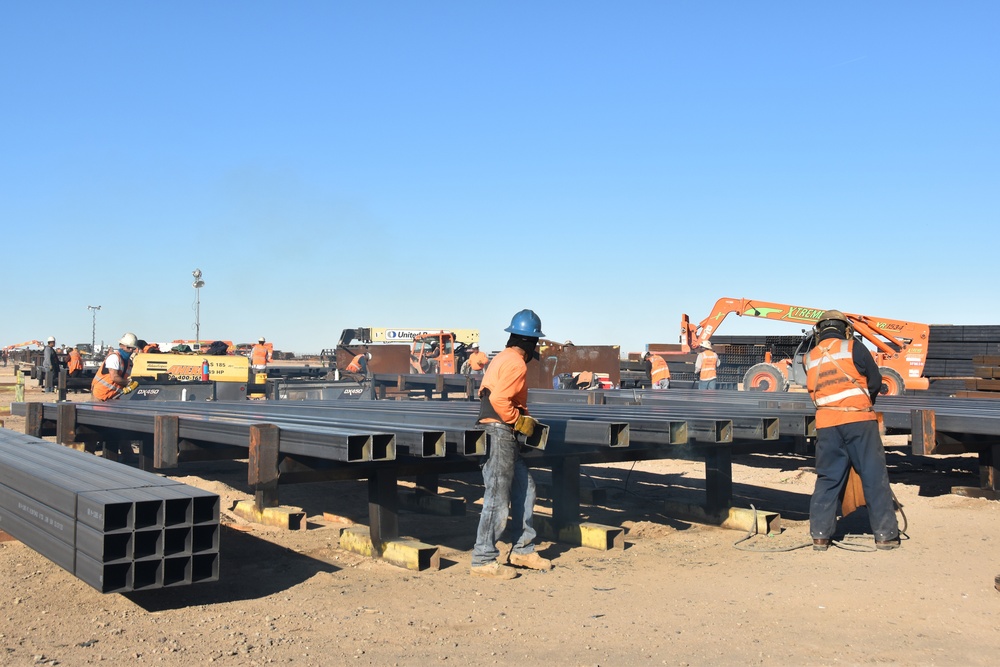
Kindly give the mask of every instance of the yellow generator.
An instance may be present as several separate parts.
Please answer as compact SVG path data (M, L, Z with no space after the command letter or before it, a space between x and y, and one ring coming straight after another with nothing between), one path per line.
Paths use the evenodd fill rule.
M136 379L147 378L151 380L187 382L209 380L207 381L246 383L250 382L250 372L249 359L243 356L233 355L222 355L214 356L191 354L161 353L139 353L134 358L131 376Z

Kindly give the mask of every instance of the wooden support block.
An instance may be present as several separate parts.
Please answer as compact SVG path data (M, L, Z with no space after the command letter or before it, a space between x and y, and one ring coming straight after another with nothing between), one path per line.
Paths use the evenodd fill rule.
M179 417L175 415L155 415L154 420L153 449L153 469L169 469L177 467L179 454Z
M748 532L755 529L757 534L778 534L782 531L780 514L758 510L731 507L718 509L711 509L698 505L673 501L665 501L663 508L667 515L684 520L718 526L723 528ZM754 523L756 518L756 528Z
M257 424L250 427L249 438L248 485L255 490L255 502L259 510L269 507L274 507L278 505L278 498L279 428L272 424Z
M17 539L8 533L4 532L5 531L0 530L0 543L7 542L18 541Z
M588 522L566 524L557 530L554 521L548 517L536 514L532 518L534 528L543 537L568 544L606 551L624 549L624 529Z
M981 498L991 500L1000 500L1000 491L991 490L978 487L961 487L957 486L951 488L951 493L960 496L972 498Z
M439 547L426 544L410 538L398 538L383 542L381 551L377 550L372 542L369 530L364 526L357 525L344 528L340 535L340 548L353 553L384 560L392 564L413 571L440 570L440 558Z
M438 516L464 516L466 512L466 503L465 498L416 492L416 493L399 494L400 506L411 511L416 511Z
M244 500L238 502L234 508L233 513L249 521L290 530L304 530L306 526L306 517L301 508L285 506L269 507L258 509L253 501Z

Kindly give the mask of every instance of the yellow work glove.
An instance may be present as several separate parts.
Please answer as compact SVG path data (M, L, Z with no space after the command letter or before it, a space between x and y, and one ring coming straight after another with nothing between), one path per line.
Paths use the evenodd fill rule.
M131 392L137 388L139 384L137 380L131 380L126 386L122 388L121 393L122 395L127 394Z
M535 428L538 423L534 418L526 414L521 414L515 422L514 427L515 431L523 434L528 437L533 435Z

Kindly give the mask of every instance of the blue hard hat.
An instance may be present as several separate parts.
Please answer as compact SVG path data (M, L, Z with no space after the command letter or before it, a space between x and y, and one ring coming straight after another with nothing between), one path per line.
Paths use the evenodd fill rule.
M504 329L505 332L533 338L540 338L544 336L541 330L541 322L539 317L530 309L523 309L513 316L510 326Z

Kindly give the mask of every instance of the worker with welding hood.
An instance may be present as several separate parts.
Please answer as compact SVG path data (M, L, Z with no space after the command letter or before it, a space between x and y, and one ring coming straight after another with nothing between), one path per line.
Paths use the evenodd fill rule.
M817 478L810 504L810 529L814 550L827 551L836 528L836 519L841 496L853 467L859 476L877 548L884 550L899 547L900 541L893 495L889 484L885 454L873 406L882 386L882 378L876 363L869 350L854 338L850 320L840 311L830 310L823 313L814 327L815 345L806 356L807 389L816 407L816 427L815 466Z
M540 319L533 311L525 309L515 314L505 331L511 334L505 348L488 365L481 384L479 424L485 425L487 452L483 466L484 492L483 505L471 562L471 574L501 579L511 579L517 576L517 571L505 563L533 570L550 570L552 562L537 554L533 543L536 533L532 525L533 508L536 496L535 483L520 453L521 446L517 439L518 434L531 435L536 425L527 410L526 364L535 356L539 338L543 336ZM507 525L508 510L511 518L512 546L509 555L500 553L497 544Z

